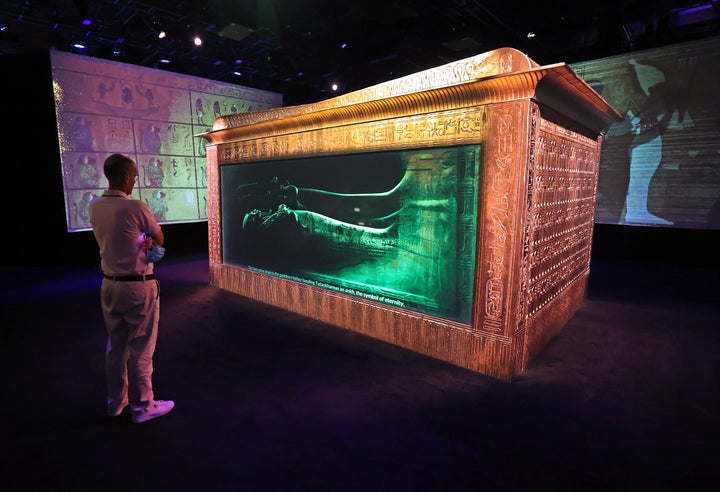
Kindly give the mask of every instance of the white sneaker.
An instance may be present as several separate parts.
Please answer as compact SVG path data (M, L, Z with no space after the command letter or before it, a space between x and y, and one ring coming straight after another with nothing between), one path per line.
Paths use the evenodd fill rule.
M164 415L171 411L174 407L174 402L170 400L155 400L154 403L143 411L137 413L133 412L132 419L132 423L141 423Z

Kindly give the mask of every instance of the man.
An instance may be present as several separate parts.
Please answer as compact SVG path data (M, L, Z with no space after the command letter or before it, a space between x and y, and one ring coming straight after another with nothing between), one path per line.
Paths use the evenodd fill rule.
M155 400L152 384L153 358L158 333L159 315L159 286L153 275L154 265L147 253L154 247L162 247L164 240L163 231L143 201L130 199L138 174L137 164L125 155L113 154L104 161L104 172L109 184L108 190L90 205L90 218L94 235L99 247L103 277L101 292L101 304L108 337L105 356L108 393L107 400L108 415L117 418L129 404L132 422L141 423L164 415L174 408L174 401Z

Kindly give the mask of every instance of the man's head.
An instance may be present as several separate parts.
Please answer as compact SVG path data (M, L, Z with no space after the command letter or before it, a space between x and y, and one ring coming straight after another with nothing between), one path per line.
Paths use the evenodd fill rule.
M109 189L122 191L129 195L132 193L138 175L138 171L136 163L128 157L121 154L112 154L106 158L103 168L106 177L109 183Z

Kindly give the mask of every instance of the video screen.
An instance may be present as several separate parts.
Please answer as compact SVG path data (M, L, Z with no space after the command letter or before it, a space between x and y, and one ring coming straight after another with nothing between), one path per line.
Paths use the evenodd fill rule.
M108 187L101 167L108 154L121 153L130 156L138 165L139 176L132 197L146 202L160 224L207 221L206 140L195 135L209 131L218 116L282 106L282 95L240 86L69 53L52 51L50 55L59 139L68 232L91 230L88 214L88 205Z
M453 147L392 151L302 158L268 162L227 164L220 167L222 252L224 264L238 266L388 304L468 323L471 319L475 265L480 155L479 144Z
M569 65L626 118L610 126L604 138L601 157L595 219L596 223L705 229L720 229L720 98L717 91L720 86L720 37Z

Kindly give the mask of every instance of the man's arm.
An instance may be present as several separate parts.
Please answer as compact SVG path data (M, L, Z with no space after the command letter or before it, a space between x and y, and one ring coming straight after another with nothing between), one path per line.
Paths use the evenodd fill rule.
M163 246L164 242L164 234L161 228L157 233L151 236L156 244Z

